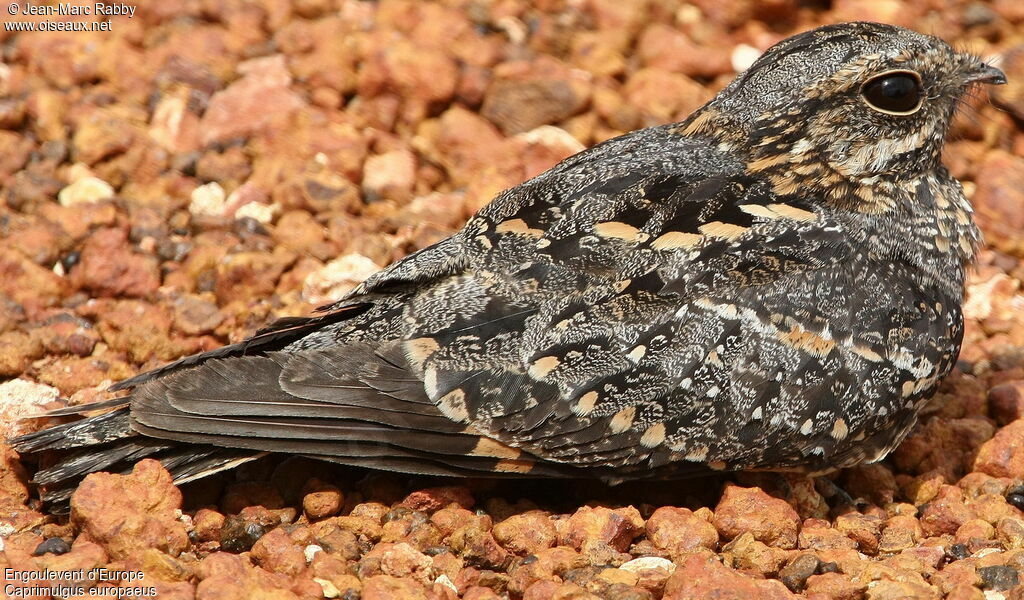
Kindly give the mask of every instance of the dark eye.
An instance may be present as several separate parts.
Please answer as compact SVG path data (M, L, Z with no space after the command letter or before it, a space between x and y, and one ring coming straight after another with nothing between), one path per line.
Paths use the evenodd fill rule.
M920 77L916 73L907 71L894 71L877 76L867 82L862 88L861 92L866 101L872 108L885 113L901 115L906 115L914 113L921 105L923 95Z

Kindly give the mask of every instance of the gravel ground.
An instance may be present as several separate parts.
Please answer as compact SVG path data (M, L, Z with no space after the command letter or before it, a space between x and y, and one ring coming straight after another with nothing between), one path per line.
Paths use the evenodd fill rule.
M158 462L143 461L130 473L89 476L73 498L70 520L52 516L35 501L19 456L0 443L0 564L16 573L105 568L108 589L69 596L187 599L595 599L897 598L1024 599L1024 398L1024 3L959 1L635 0L379 0L171 0L140 4L132 16L111 16L111 32L0 33L0 374L0 439L42 424L16 418L46 408L103 399L107 383L187 354L238 340L275 317L301 314L346 291L379 267L448 235L492 196L583 148L635 128L678 120L703 103L768 46L790 34L830 22L860 19L890 22L933 33L983 56L997 56L1011 83L968 102L947 145L947 163L971 196L988 243L967 287L967 336L959 368L945 383L913 434L884 462L839 473L835 480L856 502L827 501L807 482L766 476L609 488L593 482L519 483L418 479L333 467L298 459L266 461L176 489ZM74 578L52 574L48 583L74 585Z

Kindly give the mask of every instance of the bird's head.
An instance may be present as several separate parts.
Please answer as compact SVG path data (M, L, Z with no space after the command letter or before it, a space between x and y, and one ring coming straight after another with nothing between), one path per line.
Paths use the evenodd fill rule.
M682 125L686 133L726 132L724 142L751 149L747 168L776 178L776 192L819 187L839 201L850 189L883 179L888 181L911 180L939 166L942 145L957 106L972 87L979 83L1004 84L1005 74L968 53L957 52L940 39L891 25L857 22L827 26L792 37L772 47L715 98Z

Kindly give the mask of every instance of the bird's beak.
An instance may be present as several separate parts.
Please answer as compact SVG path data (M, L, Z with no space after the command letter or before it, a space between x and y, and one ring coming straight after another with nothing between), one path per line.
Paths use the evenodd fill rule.
M997 85L1001 85L1007 83L1007 79L1003 71L997 68L981 62L978 66L967 73L965 79L965 83L971 84L976 83L981 83Z

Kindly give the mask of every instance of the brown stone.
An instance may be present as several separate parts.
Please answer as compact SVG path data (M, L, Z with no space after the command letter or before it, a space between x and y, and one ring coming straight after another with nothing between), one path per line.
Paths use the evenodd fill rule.
M358 574L363 579L380 574L403 578L410 577L424 584L429 583L429 571L433 564L430 558L407 543L385 543L378 544L361 558L358 567Z
M995 418L1000 425L1006 425L1024 416L1024 381L1017 380L999 384L992 387L988 392L988 402L990 414Z
M261 568L252 566L245 557L222 552L209 555L201 562L197 572L199 582L195 592L195 600L231 600L256 597L277 600L298 600L302 597L291 589L300 582L290 580L288 576L277 573L271 573ZM308 578L304 580L312 583Z
M632 74L623 87L623 95L627 103L638 108L645 116L643 125L654 125L679 120L689 114L709 99L709 94L703 87L685 75L674 73L653 67L647 67Z
M818 575L812 575L807 579L804 589L804 593L807 598L813 598L817 600L862 600L866 587L863 583L856 582L848 575L840 573L825 573Z
M291 78L284 55L278 54L254 59L241 63L237 68L244 76L225 89L214 94L200 122L201 141L204 145L250 135L285 117L290 113L302 107L304 102L291 88Z
M648 66L655 67L666 71L679 73L692 77L715 77L731 72L730 58L727 49L712 45L698 45L688 36L678 29L663 23L653 23L644 29L637 43L636 55Z
M796 548L800 520L796 511L783 500L771 497L758 487L745 488L729 484L725 489L721 499L714 512L714 523L720 534L727 539L733 539L746 532L751 532L754 538L771 546L786 549Z
M718 533L713 524L706 518L685 508L669 507L659 507L649 518L646 523L647 538L658 548L667 551L674 559L679 560L687 554L702 548L716 550L718 543ZM706 509L701 509L706 513Z
M933 472L940 474L948 480L956 480L971 470L975 449L991 437L995 431L989 419L974 416L961 418L932 418L925 421L893 452L892 459L898 469L913 474Z
M996 477L1024 478L1024 420L1016 420L998 430L990 440L981 445L978 450L974 465L974 469Z
M495 70L496 78L489 87L480 113L494 123L507 135L528 131L542 125L555 123L573 115L585 106L590 94L590 81L553 58L542 56L531 62L504 63Z
M364 580L362 584L361 600L428 600L426 587L412 578L399 578L387 575L376 575Z
M999 150L995 150L987 154L980 167L976 180L978 188L972 198L977 223L985 233L987 243L1005 252L1019 256L1024 256L1024 205L1024 159Z
M461 556L469 564L483 568L496 569L504 569L511 559L511 555L497 542L491 533L475 525L468 525L455 530L448 538L448 542L452 550Z
M962 490L955 486L943 486L933 500L927 504L920 516L920 525L925 535L929 536L947 534L954 534L958 528L975 516L974 511L965 503Z
M192 520L193 524L193 531L196 538L200 541L208 542L213 541L218 541L221 536L221 530L225 521L225 516L217 511L205 508L198 510Z
M382 198L406 201L410 199L416 180L418 162L414 153L407 149L399 149L380 154L371 155L367 158L364 169L363 188L370 197L375 199Z
M475 500L467 488L459 486L450 486L418 490L408 495L401 501L400 505L410 509L431 513L446 507L454 503L463 508L473 508Z
M635 537L644 532L644 523L638 511L631 506L612 510L605 507L591 507L585 506L578 509L569 519L560 535L560 542L585 552L597 546L608 546L620 552L624 552Z
M746 600L752 598L768 600L782 600L796 598L780 581L759 579L746 576L724 566L714 558L702 555L694 555L685 560L668 580L665 589L664 600L695 600L703 598L715 598L719 600Z
M98 230L88 237L82 247L79 263L71 270L70 280L76 287L83 288L96 295L110 297L126 296L131 297L146 297L152 295L160 284L160 275L157 262L153 257L134 253L127 244L127 232L120 228L107 228Z
M790 553L779 548L771 547L755 539L751 532L745 532L722 547L722 555L726 564L746 574L752 574L762 577L775 577L784 563L788 560Z
M20 253L12 251L0 251L0 294L27 308L53 305L65 290L66 282L48 268L42 267Z
M93 165L100 161L122 153L131 148L137 132L137 125L129 121L124 110L96 110L79 122L72 139L75 159L88 165Z
M283 528L275 528L264 535L252 546L251 557L258 565L271 572L284 574L290 577L294 577L305 570L306 562L302 548L292 540Z
M571 548L563 546L556 547L543 550L512 565L508 571L511 579L508 583L509 591L515 594L521 594L531 587L536 581L558 581L565 572L587 566L587 561L582 555Z
M344 495L337 486L326 484L315 480L314 484L305 486L311 490L303 496L302 503L304 513L312 520L321 519L338 513L344 504Z
M840 529L831 527L829 522L821 519L807 519L802 524L798 538L798 548L815 550L848 548L853 549L858 548L858 542L853 539Z
M130 475L118 475L106 473L93 473L86 477L71 498L71 521L90 539L102 545L112 558L125 559L148 548L153 548L175 555L183 551L188 545L186 530L175 514L181 508L181 493L173 484L169 473L155 460L145 459L136 464Z
M922 528L915 517L907 515L896 515L887 520L881 534L879 545L879 551L887 553L898 552L915 546L922 536Z
M954 537L954 542L966 545L972 553L988 546L987 541L993 539L995 535L995 528L991 524L984 520L975 518L964 522L956 531Z
M544 549L553 547L557 542L558 534L554 524L546 512L537 510L511 516L494 525L492 532L496 540L506 549L514 554L523 555L534 554Z
M866 600L903 600L907 598L911 598L923 600L936 599L941 598L934 587L926 584L914 581L897 581L884 579L873 583L876 584L869 588Z
M173 324L176 329L187 335L199 335L211 333L223 322L224 318L216 304L204 297L191 294L185 294L175 298L172 303L173 309Z

